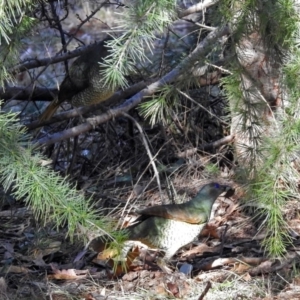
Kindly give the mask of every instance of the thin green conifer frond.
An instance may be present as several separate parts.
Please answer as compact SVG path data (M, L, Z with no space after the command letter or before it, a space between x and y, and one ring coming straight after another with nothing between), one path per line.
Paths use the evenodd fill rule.
M10 190L17 200L22 200L26 202L27 206L31 208L35 217L41 221L44 225L48 223L54 224L56 228L67 225L68 231L68 236L73 239L78 228L82 231L87 232L92 229L96 232L104 232L109 233L112 229L112 224L101 216L101 212L96 209L89 199L85 199L83 195L77 192L75 188L65 179L64 179L52 170L41 166L42 158L40 155L33 155L31 147L27 141L24 129L19 125L15 114L6 114L0 113L0 181L5 190Z
M113 87L113 88L120 87L125 88L128 84L126 78L127 75L135 73L135 66L140 63L149 60L145 53L148 51L153 52L153 43L157 38L158 35L162 34L167 27L175 18L175 9L176 1L172 0L161 0L157 1L151 0L139 0L128 2L128 5L123 12L119 13L120 17L119 27L122 28L123 34L117 38L108 42L108 45L111 49L111 53L102 64L106 67L102 74L106 85Z
M149 119L151 126L153 126L158 123L161 123L167 125L171 119L171 116L175 115L178 111L179 101L179 94L173 86L166 85L161 89L159 94L154 95L151 100L146 101L139 105L139 110L142 115L147 119Z
M1 18L0 27L0 59L1 63L0 74L0 85L3 86L5 81L13 81L13 77L9 70L19 59L20 54L19 53L22 44L22 40L36 23L35 19L26 14L33 6L34 1L24 0L13 0L11 1L3 1L2 5L0 5L0 14Z

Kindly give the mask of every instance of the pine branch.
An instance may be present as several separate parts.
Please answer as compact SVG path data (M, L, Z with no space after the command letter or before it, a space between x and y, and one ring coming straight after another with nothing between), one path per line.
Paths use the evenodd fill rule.
M59 175L50 169L41 166L42 157L38 155L33 155L29 142L27 142L24 129L17 122L16 114L0 114L0 180L5 190L11 190L16 199L25 201L27 205L31 208L36 218L44 224L52 223L57 229L67 225L68 230L67 234L72 240L76 232L79 228L87 233L91 230L94 232L101 231L110 232L111 228L111 224L100 217L100 212L95 209L92 203L76 190L66 179L62 179Z

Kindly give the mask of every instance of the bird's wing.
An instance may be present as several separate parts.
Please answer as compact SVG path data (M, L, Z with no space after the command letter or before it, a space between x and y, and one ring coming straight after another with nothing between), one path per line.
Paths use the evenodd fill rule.
M162 218L171 219L192 224L201 224L207 222L211 211L212 205L219 195L226 191L229 192L230 186L225 185L221 185L217 183L211 183L203 186L194 198L187 202L179 204L172 204L155 206L144 209L136 212L140 213L142 218L153 216L162 217Z
M201 211L197 210L193 207L186 205L187 203L175 205L168 205L154 206L141 210L137 211L137 213L141 214L141 219L145 219L147 215L148 217L152 216L156 216L164 218L171 219L188 223L195 224L205 223L208 217L206 212L203 210Z
M94 44L89 50L79 56L72 64L69 70L69 74L64 79L60 86L60 90L58 96L60 102L67 100L71 100L72 97L88 88L88 87L93 85L93 81L99 81L100 75L100 66L99 62L102 62L104 57L105 57L109 54L107 49L105 46L105 42L110 39L106 39L99 43ZM96 74L97 78L93 78Z

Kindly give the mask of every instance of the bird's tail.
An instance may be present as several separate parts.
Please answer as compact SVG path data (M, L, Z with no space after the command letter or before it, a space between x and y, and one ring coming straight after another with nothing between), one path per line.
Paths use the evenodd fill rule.
M59 102L57 98L55 98L48 106L45 110L40 116L39 119L39 123L45 122L46 121L50 119L55 113L59 106Z
M44 122L48 120L54 115L57 110L59 106L58 98L55 98L48 106L45 110L39 117L38 122L39 120L39 124ZM33 133L34 134L32 134L34 138L37 138L42 129L42 127L35 129Z

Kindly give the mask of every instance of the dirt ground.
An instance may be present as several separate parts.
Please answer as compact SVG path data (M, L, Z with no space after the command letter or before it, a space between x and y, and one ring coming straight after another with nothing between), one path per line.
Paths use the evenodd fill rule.
M300 299L297 240L283 259L269 259L262 249L260 244L264 237L264 232L258 230L252 220L243 210L240 199L242 195L241 189L236 186L235 194L229 198L219 197L213 207L212 217L198 240L180 250L170 262L171 274L164 273L156 264L157 252L141 250L138 256L125 274L121 272L117 275L107 266L95 263L95 253L89 250L85 251L83 242L78 242L72 244L64 238L64 230L57 232L48 227L39 228L37 223L33 221L31 213L22 204L15 202L3 193L4 197L9 198L11 205L3 204L0 214L1 222L0 228L1 234L0 252L1 266L0 291L0 299L176 299ZM295 210L299 211L299 204L295 202L286 212L292 230L299 236L299 220L295 217ZM158 199L158 194L151 191L145 193L144 203ZM198 187L204 180L194 180L188 187Z

